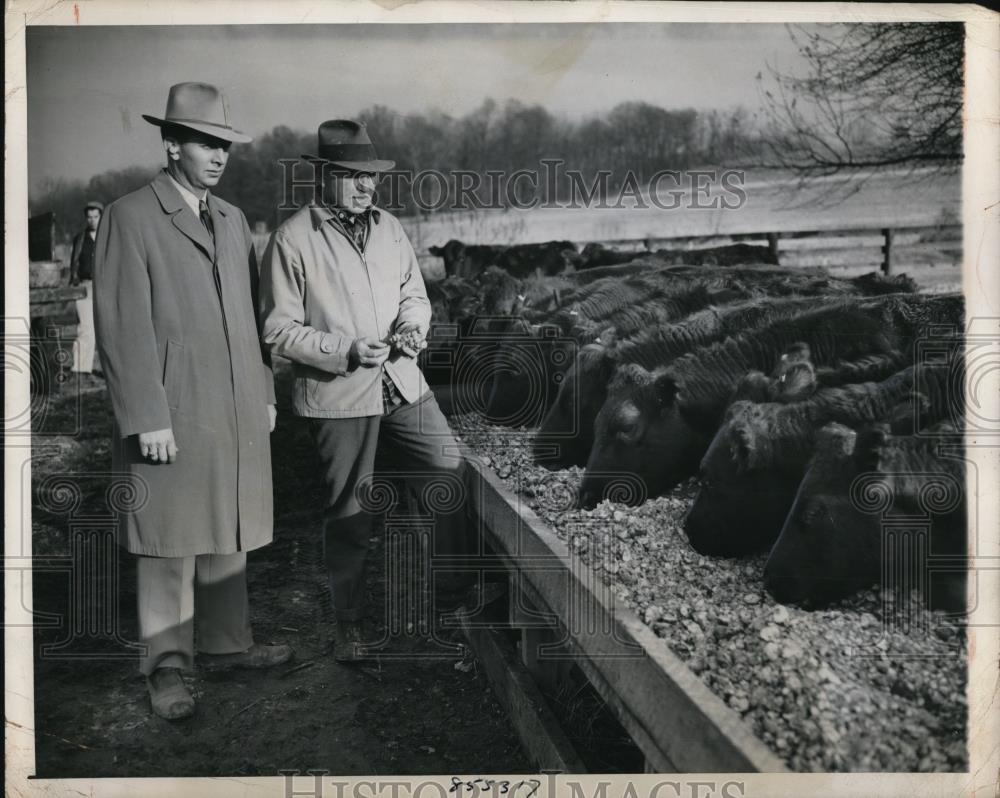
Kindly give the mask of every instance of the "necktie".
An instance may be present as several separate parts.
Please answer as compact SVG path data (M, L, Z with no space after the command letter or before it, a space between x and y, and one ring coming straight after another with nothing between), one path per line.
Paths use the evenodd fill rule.
M215 236L214 235L214 227L207 203L203 198L199 203L199 213L200 219L211 237L214 245Z

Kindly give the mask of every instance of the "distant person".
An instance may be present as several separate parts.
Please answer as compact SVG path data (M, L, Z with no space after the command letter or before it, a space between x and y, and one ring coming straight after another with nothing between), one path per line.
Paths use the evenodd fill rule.
M257 267L249 228L241 210L210 193L225 171L231 143L252 141L231 126L223 95L213 85L183 82L171 87L164 118L143 117L159 127L168 165L149 184L111 204L98 231L95 278L97 338L114 412L113 469L130 474L136 487L136 507L119 521L121 543L137 556L138 635L148 649L140 661L155 714L172 721L191 715L196 705L179 671L193 667L195 624L200 660L214 667L268 667L288 661L290 647L255 644L251 633L246 580L246 552L271 543L273 523L269 434L276 423L271 369L260 345L255 310Z
M102 202L90 201L84 206L85 226L73 239L70 266L70 282L72 286L82 286L85 290L87 295L75 301L78 318L78 329L72 371L82 373L91 373L95 370L94 366L96 347L93 312L93 288L92 284L97 231L104 208Z
M362 497L372 483L377 444L384 442L424 488L435 479L449 486L456 501L438 510L435 527L436 551L457 552L464 539L463 465L455 440L415 361L430 327L431 309L416 256L400 222L391 214L374 206L375 177L395 164L378 158L365 126L349 119L323 122L318 130L318 156L302 156L314 164L318 188L314 202L295 213L272 234L261 265L262 338L272 352L295 363L293 412L310 420L325 483L324 555L337 627L333 658L347 663L364 658L365 575L371 547L373 513ZM449 585L437 578L439 609L468 587L469 579L453 575Z

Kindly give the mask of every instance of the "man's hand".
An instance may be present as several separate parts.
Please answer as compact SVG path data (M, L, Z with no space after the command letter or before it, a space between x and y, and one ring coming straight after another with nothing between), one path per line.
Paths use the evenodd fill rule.
M141 455L148 460L159 463L174 463L179 450L175 443L172 428L167 428L150 432L139 433L138 438Z
M393 334L390 338L390 342L401 352L411 358L416 358L419 352L426 347L427 326L420 322L405 322L397 326Z
M353 341L348 354L350 365L371 368L381 366L388 357L390 350L389 345L373 337L360 338Z
M277 414L276 405L272 404L268 404L267 407L269 419L269 431L272 432L275 430Z

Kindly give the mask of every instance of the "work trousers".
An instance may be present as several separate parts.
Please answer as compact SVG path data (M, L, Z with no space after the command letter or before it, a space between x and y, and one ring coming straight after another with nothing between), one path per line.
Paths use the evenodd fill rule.
M432 556L461 557L474 552L471 533L465 529L465 506L468 493L468 475L453 435L432 393L428 392L416 402L389 408L383 416L310 420L320 459L326 489L323 537L324 557L336 619L355 622L363 617L365 608L365 577L370 551L374 517L386 509L385 497L392 492L389 483L374 474L377 446L392 459L396 472L418 496L423 510L434 519L431 540ZM441 568L434 579L441 583ZM452 580L462 580L453 571Z
M195 646L195 620L197 624L197 648L200 653L223 654L244 651L253 644L249 615L246 575L246 551L232 554L206 554L181 558L137 556L137 593L140 642L147 647L140 661L140 671L147 676L160 666L190 669L193 665Z
M80 285L87 291L86 296L75 301L78 320L78 329L75 343L72 372L91 373L94 367L96 348L96 337L94 324L93 301L93 289L92 280L82 280Z

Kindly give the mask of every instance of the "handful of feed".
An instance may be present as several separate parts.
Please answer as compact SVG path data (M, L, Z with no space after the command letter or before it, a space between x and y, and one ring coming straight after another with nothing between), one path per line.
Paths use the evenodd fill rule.
M421 336L419 330L413 329L402 332L394 332L388 337L387 342L392 346L398 349L405 349L410 351L417 352L427 347L426 341Z

